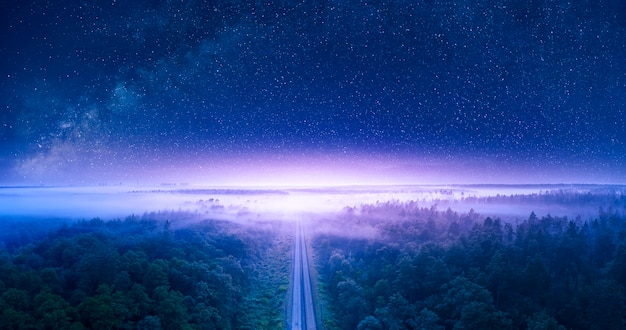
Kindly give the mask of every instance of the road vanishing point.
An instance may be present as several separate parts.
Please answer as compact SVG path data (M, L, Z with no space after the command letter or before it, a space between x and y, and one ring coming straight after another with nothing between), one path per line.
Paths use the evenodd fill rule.
M300 221L296 223L295 246L295 252L294 256L292 310L291 317L291 330L298 330L303 329L310 330L317 329L310 274L309 267L309 261L305 242L304 233Z

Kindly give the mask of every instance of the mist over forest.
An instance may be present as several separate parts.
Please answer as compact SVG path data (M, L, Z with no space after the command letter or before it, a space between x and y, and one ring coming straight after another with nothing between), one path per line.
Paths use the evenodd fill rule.
M306 230L313 261L319 327L325 329L622 329L626 324L626 186L589 185L488 186L421 186L246 189L242 188L168 187L129 188L75 187L0 188L0 328L7 329L260 329L288 329L290 279L295 225L299 220Z
M625 327L626 242L625 201L621 195L604 201L612 205L607 209L600 208L595 217L589 218L530 214L513 222L481 215L474 212L458 213L451 210L440 211L435 207L420 207L414 203L382 203L347 209L338 226L324 226L323 222L312 225L319 233L313 243L317 255L318 268L329 315L325 328L340 329L618 329ZM571 202L589 197L568 195ZM489 201L506 200L511 198L497 198Z
M168 329L343 329L356 330L443 329L626 329L626 0L425 0L277 0L136 0L130 1L0 0L0 329Z

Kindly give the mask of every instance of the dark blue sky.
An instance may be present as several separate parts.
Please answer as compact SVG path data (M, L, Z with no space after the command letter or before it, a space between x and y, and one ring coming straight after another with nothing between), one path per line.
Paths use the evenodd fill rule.
M1 43L0 181L8 183L96 183L155 179L194 180L184 174L230 168L230 172L291 166L294 171L311 166L334 168L370 167L362 173L372 176L391 171L398 182L460 181L465 182L576 182L625 183L626 167L626 6L620 1L419 1L23 1L3 0Z

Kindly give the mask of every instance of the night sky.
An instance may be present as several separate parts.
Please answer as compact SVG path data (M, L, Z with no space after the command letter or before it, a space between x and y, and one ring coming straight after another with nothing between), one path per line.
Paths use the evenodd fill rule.
M33 1L1 0L0 88L0 184L90 184L182 182L210 184L338 183L626 183L626 3L618 0L412 1L204 1L200 0L144 1Z

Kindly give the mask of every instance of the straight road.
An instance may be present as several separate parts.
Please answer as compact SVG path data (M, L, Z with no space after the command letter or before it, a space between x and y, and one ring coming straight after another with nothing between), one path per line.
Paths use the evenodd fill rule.
M291 329L296 330L304 329L311 330L316 330L316 325L315 310L313 302L313 298L307 250L303 230L299 220L296 225L294 265L293 274L292 318L291 323Z

